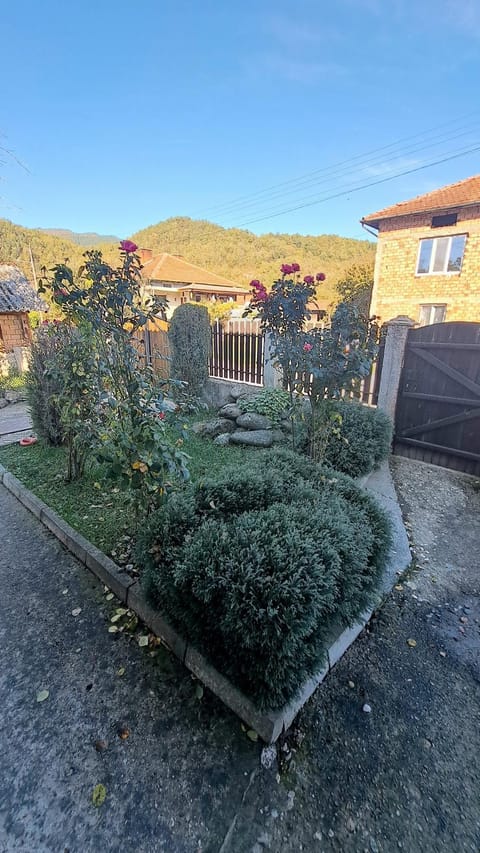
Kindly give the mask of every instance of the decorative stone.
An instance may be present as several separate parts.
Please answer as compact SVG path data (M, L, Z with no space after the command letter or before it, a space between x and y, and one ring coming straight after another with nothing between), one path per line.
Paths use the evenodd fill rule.
M203 434L213 438L219 435L232 432L235 430L235 424L233 420L226 418L218 418L204 424L204 429Z
M230 433L224 433L219 435L215 438L213 443L218 446L225 446L229 444L230 442Z
M286 419L281 421L280 426L283 431L287 433L291 433L292 431L292 423L290 419Z
M248 430L267 430L272 428L272 422L267 417L253 412L247 412L237 417L237 425Z
M286 441L287 437L284 432L280 429L273 429L271 431L274 443L281 443Z
M242 413L240 408L234 403L229 403L231 404L227 404L220 409L219 414L220 418L226 418L234 420L238 418Z
M237 430L231 434L230 439L231 443L248 445L267 448L271 446L273 442L272 430L253 430L239 431Z

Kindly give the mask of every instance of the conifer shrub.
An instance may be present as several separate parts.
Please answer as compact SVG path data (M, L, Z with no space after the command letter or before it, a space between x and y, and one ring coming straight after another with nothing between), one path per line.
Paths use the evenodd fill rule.
M340 416L338 423L338 428L329 435L324 455L324 461L337 470L355 477L364 475L375 469L389 455L392 437L392 423L386 414L379 409L371 408L355 402L338 402L332 404Z
M190 484L174 495L146 523L138 545L138 557L143 567L143 584L148 598L219 670L263 708L276 707L293 698L306 679L323 663L327 638L334 624L349 625L366 608L383 569L390 541L389 522L381 509L353 480L287 450L254 452L242 470L231 467L200 483Z
M198 395L208 379L208 360L210 351L211 337L210 321L207 309L203 306L186 303L176 308L170 322L168 334L172 352L171 357L171 374L172 378L186 382L189 395Z

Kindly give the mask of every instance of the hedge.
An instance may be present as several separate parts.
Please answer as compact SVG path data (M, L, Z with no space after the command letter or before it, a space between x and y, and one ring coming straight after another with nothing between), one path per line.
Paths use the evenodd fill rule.
M257 451L242 469L225 469L216 477L185 487L148 520L138 543L138 557L144 568L142 580L148 598L219 670L263 708L279 706L290 699L323 662L327 637L335 624L350 625L367 606L385 563L390 539L388 520L375 502L348 477L333 473L288 450Z

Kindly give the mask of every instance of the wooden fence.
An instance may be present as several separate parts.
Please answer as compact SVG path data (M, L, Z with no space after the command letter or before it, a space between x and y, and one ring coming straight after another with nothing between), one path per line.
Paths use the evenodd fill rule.
M162 379L168 379L170 374L170 357L171 353L167 330L158 324L151 323L145 328L141 336L136 342L137 350L142 363L150 365L153 369L155 375Z
M259 331L250 331L248 325L244 328L248 330L233 331L225 330L221 323L217 322L212 328L212 339L209 366L209 373L211 377L220 378L262 386L264 377L264 335Z

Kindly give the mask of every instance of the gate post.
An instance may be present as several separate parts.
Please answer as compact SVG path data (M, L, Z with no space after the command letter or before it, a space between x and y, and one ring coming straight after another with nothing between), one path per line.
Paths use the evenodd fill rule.
M394 422L398 393L406 343L409 329L415 326L415 322L406 316L398 316L387 323L387 331L385 341L384 355L378 395L378 405Z
M281 370L274 366L272 358L272 353L271 336L269 332L265 332L264 349L264 386L272 388L283 388L283 379Z

